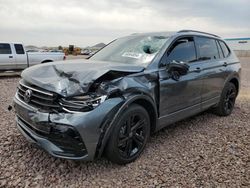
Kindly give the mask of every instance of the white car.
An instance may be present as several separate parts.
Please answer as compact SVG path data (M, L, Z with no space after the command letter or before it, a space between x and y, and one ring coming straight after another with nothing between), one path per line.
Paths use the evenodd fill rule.
M26 51L24 47L21 43L8 43L0 42L0 70L7 70L24 69L30 66L42 63L44 63L56 61L65 60L66 57L64 53L58 52L26 52Z

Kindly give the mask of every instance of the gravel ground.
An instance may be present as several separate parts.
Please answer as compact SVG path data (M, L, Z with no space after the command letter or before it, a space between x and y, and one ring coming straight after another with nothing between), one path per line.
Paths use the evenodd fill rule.
M145 150L140 158L134 162L125 166L119 166L111 163L104 159L93 162L78 162L54 158L42 150L27 142L25 138L20 134L15 125L14 116L13 112L7 110L8 105L11 104L19 78L0 78L0 170L0 187L114 187L206 187L250 187L250 82L250 59L242 59L243 63L243 77L241 91L232 115L228 117L218 117L208 112L203 113L199 115L177 123L159 132L152 136Z

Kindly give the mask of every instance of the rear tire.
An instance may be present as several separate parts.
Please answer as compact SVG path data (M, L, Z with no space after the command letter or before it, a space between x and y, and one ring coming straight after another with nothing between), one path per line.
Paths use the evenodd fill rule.
M117 124L115 126L106 147L105 152L106 156L111 162L119 164L126 164L131 162L138 158L144 149L150 134L150 119L148 113L141 105L133 104L126 109L120 117Z
M231 114L234 107L235 102L237 94L237 90L234 84L230 82L226 84L222 92L221 96L220 101L217 106L216 106L214 110L215 110L214 113L220 116L227 116Z

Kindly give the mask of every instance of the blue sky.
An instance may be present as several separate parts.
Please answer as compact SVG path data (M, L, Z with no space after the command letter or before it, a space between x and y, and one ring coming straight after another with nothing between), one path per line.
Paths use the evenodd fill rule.
M191 29L204 31L214 33L226 38L237 37L250 37L250 0L178 0L106 0L91 1L89 0L62 0L58 1L54 0L7 0L9 1L0 0L0 22L1 26L0 33L0 41L19 41L25 43L26 45L31 44L39 46L53 46L74 44L82 47L95 44L99 42L108 42L115 38L137 32L166 31L175 31L183 29Z

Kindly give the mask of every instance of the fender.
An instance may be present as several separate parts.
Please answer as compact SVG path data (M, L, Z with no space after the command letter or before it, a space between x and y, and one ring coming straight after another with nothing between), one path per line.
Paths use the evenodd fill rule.
M155 103L154 103L152 98L150 96L146 95L143 93L140 94L132 95L127 98L123 105L122 105L118 111L114 116L114 117L111 122L108 126L108 127L104 133L103 139L101 140L100 138L99 143L101 144L99 148L97 148L96 152L96 156L97 158L101 157L102 154L112 131L123 111L128 108L130 104L131 104L135 101L139 99L146 100L146 101L151 103L154 109L155 115L155 126L156 128L158 124L158 120L157 109Z
M220 100L222 93L223 89L228 82L230 82L230 80L235 79L238 81L239 85L238 91L237 95L238 95L240 88L240 75L236 72L231 73L227 78L226 78L224 82L223 87L221 90L221 92L219 96L219 100ZM218 106L219 102L213 106L216 106L214 107Z
M227 83L231 81L229 80L236 79L237 80L239 85L238 92L239 94L240 86L240 77L239 73L235 72L231 74L225 79L223 89Z

